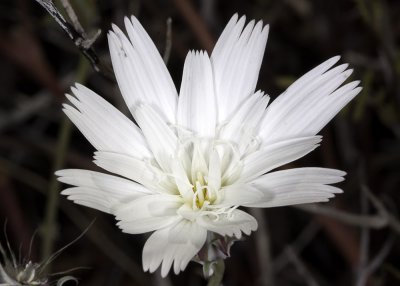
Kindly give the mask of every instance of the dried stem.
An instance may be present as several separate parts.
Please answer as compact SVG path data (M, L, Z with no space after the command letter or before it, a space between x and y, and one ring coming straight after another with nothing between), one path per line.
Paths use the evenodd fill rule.
M166 38L165 49L163 57L164 63L167 64L169 60L171 52L172 44L172 19L170 18L168 18L166 22L167 29L166 30Z
M362 227L361 231L360 244L360 254L358 271L358 280L356 284L360 286L364 284L359 284L361 276L362 277L364 277L360 274L362 274L368 262L369 256L370 236L370 232L369 228L365 227ZM361 208L362 214L367 214L369 210L368 201L367 197L365 192L361 192Z
M304 283L305 281L306 285L313 286L317 286L319 285L315 279L311 274L305 265L301 260L294 250L290 247L286 247L286 253L289 258L294 265L298 273L304 278Z
M76 31L80 33L82 35L86 36L86 34L81 24L80 23L78 18L76 14L69 1L70 0L60 0L60 1L69 17Z
M395 240L393 235L388 238L383 246L379 252L369 264L360 271L356 284L356 286L362 286L367 285L368 278L383 262L387 256L389 254Z
M260 272L260 277L258 283L260 285L274 285L273 272L274 271L273 266L271 255L270 240L270 236L267 221L264 216L263 210L258 208L253 208L255 209L250 209L250 213L254 216L258 223L258 230L255 234L255 240L257 249L258 257L258 265Z
M100 33L100 29L92 38L88 38L85 33L76 16L76 14L67 0L62 1L64 6L73 24L71 24L64 18L55 5L52 0L36 0L50 15L59 25L85 57L89 60L94 70L100 73L107 78L114 81L114 76L110 71L111 69L102 63L102 62L93 48L93 44L99 35Z
M292 243L288 246L287 247L290 247L293 252L296 252L296 254L300 253L314 238L320 229L320 225L313 221L306 226ZM286 251L286 247L285 249L273 262L274 268L274 272L277 273L280 271L289 263L288 258Z
M197 37L203 48L207 50L209 53L211 52L215 42L213 38L209 32L206 25L194 8L191 1L181 0L174 0L175 5L179 10Z
M362 215L354 214L346 212L329 207L327 207L315 204L311 204L307 205L295 206L297 208L310 213L323 215L351 225L362 227L366 227L378 229L388 226L388 218L386 214L380 213L377 215Z

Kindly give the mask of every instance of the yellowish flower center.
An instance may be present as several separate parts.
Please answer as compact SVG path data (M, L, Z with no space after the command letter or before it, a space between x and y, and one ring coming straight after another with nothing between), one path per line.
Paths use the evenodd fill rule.
M197 173L196 171L196 179L194 183L193 181L193 194L194 192L193 201L193 208L196 209L200 209L202 208L204 204L208 205L213 203L215 200L215 196L212 195L210 188L209 188L207 179L205 177L202 172L198 171Z

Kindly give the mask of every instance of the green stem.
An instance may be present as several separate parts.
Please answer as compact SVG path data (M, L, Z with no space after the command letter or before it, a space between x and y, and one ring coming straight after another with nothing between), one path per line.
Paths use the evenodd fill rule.
M223 279L224 274L225 270L225 264L223 259L218 259L220 260L217 260L215 265L214 268L214 272L212 276L210 278L208 282L207 286L220 286Z
M41 258L43 262L50 256L54 249L54 243L56 238L57 226L57 220L59 200L60 184L55 176L52 175L47 196L46 211L42 231L43 240L42 241L42 249ZM56 171L62 169L64 164L66 155L69 145L72 128L72 123L65 115L62 120L58 136L55 156L53 164L53 170ZM81 57L77 71L76 78L76 82L84 82L90 69L88 62L82 57Z
M56 224L58 207L59 199L59 193L60 185L55 176L53 174L50 184L49 190L47 196L47 201L44 225L43 226L42 260L44 261L50 256L53 251L54 245L54 241L56 237ZM72 125L68 118L64 115L58 137L58 140L56 148L55 160L54 161L53 170L58 170L63 167L64 161L69 143L70 139L70 134L72 129Z

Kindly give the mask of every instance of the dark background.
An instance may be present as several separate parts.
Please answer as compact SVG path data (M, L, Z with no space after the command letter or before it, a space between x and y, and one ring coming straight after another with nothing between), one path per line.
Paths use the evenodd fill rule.
M166 46L166 19L172 17L172 47L168 67L179 88L184 59L189 49L210 49L233 13L245 14L250 19L261 19L270 24L270 34L258 86L274 98L299 76L323 61L338 54L355 69L351 80L361 79L364 90L321 132L324 137L321 148L289 166L320 166L342 169L348 173L346 181L340 184L345 193L314 210L289 207L262 210L258 213L260 226L257 232L232 247L231 256L226 262L224 285L400 285L399 207L400 203L400 112L400 1L380 0L339 0L335 1L301 0L206 1L162 0L136 1L76 0L71 3L89 37L101 28L102 33L93 45L105 66L110 64L106 38L111 22L123 27L123 16L135 14L163 54ZM36 261L74 240L96 219L85 235L62 253L51 265L49 271L53 273L76 267L91 267L70 273L79 278L81 285L205 285L206 281L201 278L201 266L192 262L184 273L160 281L159 274L151 275L143 272L141 266L141 251L147 235L125 235L116 227L113 217L75 204L58 195L61 187L54 182L54 170L66 167L95 169L92 159L93 149L81 134L66 120L61 110L63 95L76 80L83 83L105 97L122 110L126 109L115 83L95 71L53 19L33 0L1 0L0 8L0 225L8 219L6 232L13 249L23 257L28 258L30 238L36 233L30 259ZM55 4L64 12L60 3Z

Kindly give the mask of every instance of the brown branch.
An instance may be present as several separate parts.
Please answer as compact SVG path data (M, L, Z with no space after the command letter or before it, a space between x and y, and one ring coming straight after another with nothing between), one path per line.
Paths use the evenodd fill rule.
M266 219L265 219L263 210L258 208L254 208L249 210L252 216L254 216L258 223L258 229L255 235L255 239L258 256L258 267L260 272L260 276L258 279L259 285L274 285L273 273L274 269L273 268L274 264L272 263L269 231Z
M362 286L367 285L368 277L374 272L375 272L378 267L383 263L385 259L388 255L389 254L395 240L392 234L386 241L382 247L379 252L374 258L367 266L360 270L360 272L358 276L358 278L355 285L358 286Z
M366 227L378 229L385 228L388 224L388 219L385 215L381 214L375 215L362 215L354 214L343 211L329 207L324 206L315 204L308 204L306 205L296 206L295 208L311 213L326 216L347 224L362 227Z
M313 286L317 286L319 285L315 279L302 261L297 254L291 247L287 247L286 249L286 253L290 260L294 265L298 273L304 278L304 283L305 281L306 285Z
M320 229L320 226L314 221L310 222L307 226L303 228L301 232L294 241L290 243L289 247L294 251L298 253L302 252L305 247L314 239ZM276 259L274 259L273 263L274 267L274 271L277 273L280 271L289 263L286 251L286 249L280 253Z
M181 13L184 18L191 28L198 39L203 48L209 53L212 51L215 41L209 32L207 26L195 10L193 6L189 0L174 0L175 5Z

